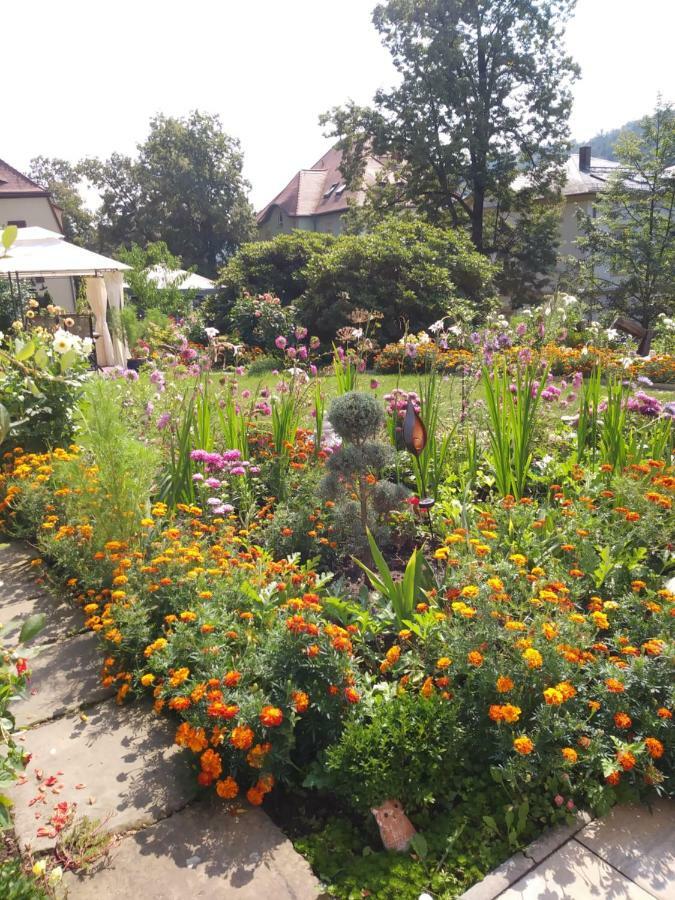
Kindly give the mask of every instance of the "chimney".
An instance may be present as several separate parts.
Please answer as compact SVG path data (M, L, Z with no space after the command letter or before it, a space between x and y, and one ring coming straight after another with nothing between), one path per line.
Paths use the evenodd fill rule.
M590 172L591 166L591 145L584 145L579 148L579 170L582 172Z

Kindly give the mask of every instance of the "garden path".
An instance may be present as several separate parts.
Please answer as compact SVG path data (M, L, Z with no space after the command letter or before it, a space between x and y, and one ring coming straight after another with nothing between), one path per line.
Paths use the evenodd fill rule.
M171 723L140 703L121 709L100 682L101 651L94 634L83 633L80 614L37 583L30 562L34 554L29 546L17 543L0 547L0 614L3 622L44 611L48 624L35 641L41 652L30 664L32 673L29 695L15 706L17 721L24 729L17 738L32 759L11 792L15 831L20 846L34 854L53 848L68 816L101 820L105 829L115 835L109 860L87 875L65 874L68 897L77 900L125 898L143 896L147 900L182 900L186 896L251 900L274 894L278 900L311 900L320 894L320 886L306 862L293 848L291 843L261 810L243 806L233 814L221 803L195 798L194 778L183 752L173 744ZM15 625L5 632L9 639L18 631Z

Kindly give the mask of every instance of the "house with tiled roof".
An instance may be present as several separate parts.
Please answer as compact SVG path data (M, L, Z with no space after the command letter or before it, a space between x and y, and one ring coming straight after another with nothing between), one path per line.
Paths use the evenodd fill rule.
M351 203L362 203L368 186L374 183L383 165L375 157L367 157L364 175L364 190L354 191L348 190L340 168L343 153L334 146L310 168L300 170L277 196L264 207L257 215L258 234L261 239L268 240L281 233L288 233L295 229L323 232L337 235L343 231L343 218Z
M21 227L39 226L53 232L63 233L63 224L62 211L53 201L50 192L0 158L0 229L12 224ZM38 292L48 291L52 302L70 312L75 310L75 290L72 278L35 279Z

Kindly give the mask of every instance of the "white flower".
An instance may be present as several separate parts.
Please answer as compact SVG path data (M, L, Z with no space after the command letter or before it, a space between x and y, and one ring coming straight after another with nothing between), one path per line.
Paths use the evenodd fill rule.
M461 326L457 324L449 328L449 332L457 336L461 336L462 332L462 330Z
M630 369L633 364L634 360L630 357L626 357L622 359L621 358L620 362L624 369Z
M444 320L442 319L435 322L428 326L428 330L434 334L435 334L443 330L444 324Z
M606 331L607 341L614 341L618 340L620 336L618 331L613 328L608 328Z
M55 351L61 354L65 354L67 352L73 347L73 338L77 339L75 336L61 329L57 329L53 337L53 347Z
M206 327L204 330L207 336L210 340L216 337L219 333L219 329L212 327Z
M61 866L57 866L50 871L48 878L48 884L53 887L59 883L62 879L63 871Z
M585 346L581 349L580 354L580 356L584 357L588 355L589 351L587 346Z

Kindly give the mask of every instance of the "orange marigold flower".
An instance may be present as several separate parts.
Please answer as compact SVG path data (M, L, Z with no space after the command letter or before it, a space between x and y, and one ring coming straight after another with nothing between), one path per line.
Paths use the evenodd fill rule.
M276 727L282 724L283 718L282 710L277 707L269 705L264 705L258 718L265 727Z
M233 799L239 794L239 787L236 781L230 775L225 779L216 782L216 794L223 799Z
M657 711L657 716L660 718L665 720L672 719L673 715L671 711L664 707L660 707Z
M517 753L521 755L528 755L534 750L534 745L530 738L524 735L522 735L513 740L513 746Z
M202 771L210 776L214 780L219 777L222 771L222 762L220 756L213 749L209 748L200 756L200 764Z
M621 773L619 770L615 770L607 775L605 778L606 783L612 786L615 786L619 784L621 777Z
M659 656L663 652L664 642L659 639L653 638L642 644L642 648L648 655L655 656Z
M473 666L478 667L482 666L484 659L483 655L479 651L470 651L467 655L467 660L469 664Z
M356 689L350 686L345 689L344 693L346 698L349 703L354 704L358 703L360 700L360 695Z
M605 684L608 690L612 693L622 693L625 691L625 687L623 683L617 679L611 678L605 679Z
M639 592L647 587L646 582L639 580L633 580L631 583L631 587L634 592Z
M577 751L570 747L562 748L561 753L566 762L571 764L575 764L578 760L578 756Z
M452 661L449 657L442 657L437 660L436 667L442 670L447 668L451 665Z
M227 672L223 678L223 684L227 687L233 688L237 686L242 676L240 672L233 670Z
M626 729L630 728L632 724L632 720L629 715L624 712L617 712L613 717L616 727L622 729Z
M665 747L661 741L653 737L647 737L644 742L648 753L652 758L657 759L663 756Z
M499 676L496 683L496 687L497 691L501 693L505 693L513 689L514 683L510 677L506 676Z
M300 691L293 691L291 696L296 712L303 713L309 708L310 700L309 696L306 692Z
M230 744L237 749L242 750L247 750L253 745L254 733L252 729L246 725L235 726L232 732L229 739Z
M259 806L262 804L264 797L264 793L259 789L255 787L251 787L247 792L246 796L249 803L254 806Z
M616 757L619 764L624 771L630 771L636 764L636 758L631 751L624 750L617 751Z

